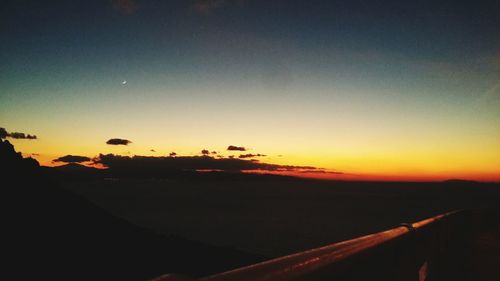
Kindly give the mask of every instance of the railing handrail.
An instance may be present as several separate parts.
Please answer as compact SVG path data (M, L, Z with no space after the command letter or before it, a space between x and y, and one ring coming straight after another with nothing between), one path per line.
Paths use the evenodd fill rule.
M427 229L437 225L439 221L445 221L450 218L463 215L468 211L462 210L458 210L442 214L410 224L402 224L399 226L388 230L356 238L293 254L273 259L259 263L212 275L198 279L200 281L272 281L297 280L316 272L343 262L351 258L370 251L376 248L383 248L386 244L402 239L406 239L415 234L419 235L420 232L426 233ZM184 277L170 275L165 275L153 280L156 281L179 280L195 280ZM442 232L444 229L439 229L435 232ZM438 235L442 239L443 233ZM416 273L418 277L418 268ZM432 238L424 238L428 240Z

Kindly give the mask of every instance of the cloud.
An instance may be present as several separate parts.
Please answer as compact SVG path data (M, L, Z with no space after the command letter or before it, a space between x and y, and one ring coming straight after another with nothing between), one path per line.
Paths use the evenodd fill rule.
M138 7L136 1L134 0L111 0L113 8L121 13L125 15L130 15L135 13L136 12Z
M301 170L300 173L307 173L324 174L330 174L341 175L346 173L335 171L330 171L322 169L315 169L311 170Z
M78 163L91 161L92 159L88 157L82 156L70 155L66 155L53 160L53 162L57 162L72 163Z
M227 148L228 151L245 151L248 150L244 147L240 147L232 145L229 145Z
M0 139L8 138L19 139L27 139L32 140L37 139L37 136L18 132L10 132L12 133L7 132L5 128L0 128Z
M252 161L235 158L215 158L207 155L197 156L158 157L152 156L125 156L110 154L101 154L93 161L97 164L101 164L109 168L111 172L115 172L119 174L134 176L150 176L152 177L161 176L167 173L206 170L230 172L256 171L283 172L300 171L304 170L313 171L319 169L311 166L278 165L276 164L262 163L256 160Z
M168 155L171 157L177 156L177 153L176 152L172 152Z
M261 154L241 154L240 153L239 158L249 158L260 157L264 157L267 155Z
M193 9L199 13L205 14L209 14L214 10L223 6L227 3L227 0L195 0L192 5L192 9Z
M109 139L106 143L106 144L113 145L127 145L131 143L133 143L129 140L116 138L111 138L113 139Z
M209 155L210 154L209 150L203 149L201 152L201 154L205 155Z
M153 149L150 149L150 152L157 152Z
M16 139L36 139L38 138L34 135L26 134L18 132L13 132L9 134L8 137Z

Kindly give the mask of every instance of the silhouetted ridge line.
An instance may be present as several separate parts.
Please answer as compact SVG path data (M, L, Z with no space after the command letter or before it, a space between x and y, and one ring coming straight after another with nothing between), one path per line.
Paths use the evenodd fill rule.
M0 144L0 162L3 173L3 181L9 183L4 188L8 214L4 229L8 262L5 267L22 280L34 279L51 280L126 280L145 280L164 272L179 272L199 276L256 262L262 258L234 250L206 245L174 236L165 237L133 225L122 219L114 217L88 201L60 187L43 173L36 160L22 157L9 142L2 140ZM81 167L73 165L64 167L68 169L80 169Z

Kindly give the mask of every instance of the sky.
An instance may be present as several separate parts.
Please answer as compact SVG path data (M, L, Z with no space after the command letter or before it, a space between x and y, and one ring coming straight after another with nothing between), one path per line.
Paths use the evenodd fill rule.
M239 157L240 153L226 149L231 145L245 147L245 153L266 155L255 157L259 162L279 165L314 167L329 173L309 173L314 177L341 179L410 180L441 180L453 178L500 182L500 4L493 1L290 1L212 0L152 1L133 0L41 1L0 1L0 126L8 131L36 135L36 139L10 137L10 141L25 155L34 157L43 165L61 165L53 160L68 155L93 158L101 154L161 157L174 152L178 155L197 156L204 149L217 152L213 157ZM129 140L127 144L113 145L105 143L114 138Z

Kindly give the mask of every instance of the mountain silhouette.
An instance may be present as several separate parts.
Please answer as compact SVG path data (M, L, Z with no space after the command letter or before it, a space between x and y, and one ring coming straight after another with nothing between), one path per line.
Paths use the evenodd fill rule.
M226 248L211 246L174 236L163 236L146 229L138 227L124 220L111 215L85 199L59 186L56 181L41 168L36 160L22 157L7 140L0 140L0 167L2 171L3 189L3 198L7 202L3 227L4 241L7 246L3 251L8 259L7 270L4 274L11 280L26 280L30 279L55 280L144 280L166 273L182 273L194 276L201 276L261 261L261 257ZM67 165L58 169L66 172L75 170L95 173L97 169L74 165Z

